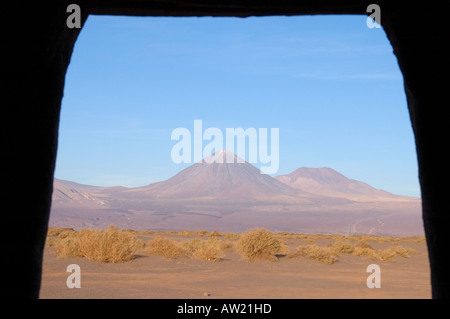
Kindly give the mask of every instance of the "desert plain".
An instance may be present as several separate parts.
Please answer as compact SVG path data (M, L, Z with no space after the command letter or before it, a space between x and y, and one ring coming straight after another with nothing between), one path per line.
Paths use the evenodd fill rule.
M330 168L300 168L287 175L272 177L261 173L257 168L246 162L240 163L235 155L227 151L219 151L213 159L229 156L235 158L234 163L208 161L196 163L167 180L133 188L119 186L101 187L55 179L49 232L44 258L40 298L109 298L196 299L200 298L255 299L416 298L431 298L430 273L422 219L420 198L393 194L345 176ZM67 265L79 264L81 288L68 288L66 282L68 276ZM380 288L369 288L367 267L372 264L380 265ZM248 251L243 250L243 238L254 228L265 229L263 236L247 243ZM129 240L130 251L126 258L122 258L123 246L111 247L114 238ZM117 260L108 260L105 256L112 253L121 255ZM252 254L262 252L265 258L249 258ZM111 225L117 225L121 229L104 230ZM76 237L82 233L90 236L83 238ZM102 256L91 256L94 251Z
M398 299L426 299L431 297L428 259L426 245L422 237L341 236L327 235L305 235L289 233L278 234L287 245L285 253L270 260L262 259L251 261L245 260L234 247L240 234L201 232L136 232L128 230L143 242L149 243L156 237L178 242L206 241L213 237L217 240L226 243L219 257L212 260L191 258L182 256L168 258L160 255L146 253L145 249L139 249L131 261L116 263L107 263L90 260L82 257L63 257L58 254L55 247L47 244L45 250L40 298L45 299L232 299ZM328 247L337 241L342 240L353 243L364 242L378 251L391 247L399 246L407 248L411 253L406 256L396 255L388 261L368 256L359 256L349 253L339 253L335 261L330 264L296 253L299 246L315 245L321 247ZM81 288L68 288L66 282L70 273L66 271L69 264L76 264L80 266ZM366 281L370 273L366 271L369 264L376 264L380 266L380 288L368 288Z

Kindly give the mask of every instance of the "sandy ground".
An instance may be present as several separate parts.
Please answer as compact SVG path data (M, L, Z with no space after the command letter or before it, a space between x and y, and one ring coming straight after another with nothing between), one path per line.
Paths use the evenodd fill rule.
M82 258L59 258L52 248L46 248L44 258L42 283L40 297L44 299L130 299L198 299L207 298L242 299L246 298L265 299L300 299L309 298L332 299L425 298L431 298L426 243L400 243L404 246L413 248L418 252L409 258L395 257L394 262L378 261L346 254L341 255L336 263L329 265L303 257L288 258L282 256L278 262L260 261L251 263L243 260L230 248L226 250L224 260L215 262L182 258L168 260L163 257L142 255L128 263L114 264L98 263ZM67 289L66 280L69 275L66 271L68 264L78 264L81 269L81 288ZM381 288L367 288L366 281L369 275L366 271L368 264L378 264L381 268ZM287 240L291 249L305 243L297 239ZM370 242L376 248L387 247L390 243L379 244ZM194 239L190 237L185 240Z

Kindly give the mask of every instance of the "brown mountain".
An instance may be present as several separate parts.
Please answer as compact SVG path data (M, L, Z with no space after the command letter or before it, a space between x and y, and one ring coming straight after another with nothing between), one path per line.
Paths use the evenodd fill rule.
M304 198L312 196L303 191L289 186L266 174L262 174L260 170L247 162L243 161L239 162L236 155L228 151L220 151L203 161L195 164L183 170L171 178L165 181L159 182L143 187L129 189L122 194L137 197L158 198L200 200L225 200L242 201L258 199L263 200L270 198L272 199L282 197ZM233 163L227 163L226 160L227 155L233 159ZM219 157L222 162L218 162Z
M107 201L101 198L105 197L100 193L103 188L87 185L85 185L69 181L62 180L58 179L54 179L54 188L52 198L52 205L55 206L61 205L62 206L71 206L78 207L76 206L91 207L102 207L107 205Z
M143 229L194 230L198 229L240 232L253 227L264 227L274 231L291 231L309 233L336 233L347 234L360 233L398 235L423 235L423 229L420 207L420 199L394 195L382 190L378 190L362 182L352 180L329 168L301 168L290 174L275 178L261 173L259 169L246 162L238 163L237 158L234 154L221 150L208 159L221 158L225 159L227 154L234 159L235 163L199 162L183 170L168 180L137 188L113 187L97 187L55 179L50 226L56 227L93 228L106 228L110 223L122 228Z
M386 191L374 188L363 182L348 178L336 171L330 168L325 167L319 168L311 168L303 167L297 169L289 174L278 176L275 179L297 189L314 194L319 194L324 196L346 198L355 201L393 201L412 200L412 197L395 195Z

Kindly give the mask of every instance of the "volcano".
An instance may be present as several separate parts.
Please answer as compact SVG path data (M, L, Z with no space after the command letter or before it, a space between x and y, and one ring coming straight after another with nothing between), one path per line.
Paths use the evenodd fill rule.
M350 179L330 168L300 168L289 174L275 177L264 174L257 168L228 151L219 151L207 158L186 168L167 180L136 188L116 187L97 187L55 179L50 225L54 227L91 228L105 228L110 225L139 230L153 229L168 230L213 230L239 232L255 227L264 227L273 231L290 231L307 233L372 234L395 235L423 235L420 198L395 195L385 191L376 189L365 183Z
M377 189L363 182L348 178L335 170L327 167L315 168L302 167L297 169L289 174L277 176L276 179L285 184L302 191L323 196L345 198L355 201L395 201L412 200L412 197L396 195L380 189Z
M192 199L213 199L218 200L231 199L235 201L244 201L248 199L254 199L258 198L262 200L269 197L273 198L291 196L306 196L305 192L287 185L268 175L262 173L259 169L237 157L234 153L222 150L199 162L183 170L168 180L129 190L124 193L155 198ZM225 160L232 158L232 162Z

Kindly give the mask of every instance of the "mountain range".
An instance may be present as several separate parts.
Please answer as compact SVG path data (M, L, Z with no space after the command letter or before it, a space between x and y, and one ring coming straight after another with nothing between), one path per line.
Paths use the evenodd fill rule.
M289 174L273 177L261 173L259 169L244 161L240 164L235 154L228 154L229 158L235 158L234 163L211 161L203 161L192 165L167 180L135 188L117 187L100 187L80 184L55 178L50 221L50 227L97 228L104 228L112 224L120 227L138 230L212 230L238 232L255 227L264 227L274 231L287 231L309 233L367 234L404 236L409 235L423 235L420 198L396 195L383 190L376 189L365 183L351 179L330 168L300 168ZM220 151L211 156L216 158L220 156L226 158L228 151Z

